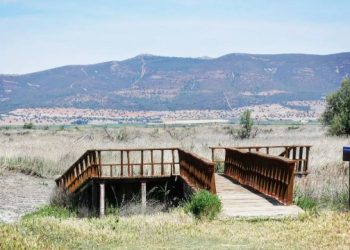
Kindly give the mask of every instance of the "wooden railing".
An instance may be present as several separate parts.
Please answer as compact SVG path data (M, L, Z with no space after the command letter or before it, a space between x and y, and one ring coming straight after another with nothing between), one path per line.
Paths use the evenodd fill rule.
M101 177L108 178L129 178L146 177L169 176L179 174L176 168L179 164L177 153L178 148L154 148L150 149L121 149L99 150L97 152L101 152L102 160L100 165L101 173Z
M292 204L293 200L293 194L294 172L296 161L287 159L287 158L276 156L272 156L265 154L254 152L249 152L234 148L225 148L225 165L224 174L230 177L236 181L266 195L270 196L282 203L286 205Z
M87 181L92 178L100 175L98 166L101 164L101 158L100 154L96 151L92 150L88 150L60 177L55 180L58 187L59 187L70 192L74 192L77 188Z
M214 170L214 165L192 154L177 148L151 148L149 149L117 149L89 150L78 159L60 178L56 179L56 185L70 192L74 192L81 187L91 178L112 179L141 178L145 178L168 177L176 175L183 175L185 180L193 187L205 188L215 193Z
M250 152L261 152L269 155L282 156L296 161L294 174L303 176L309 174L309 157L311 146L309 145L286 145L280 146L245 146L235 147L233 148L244 150ZM212 160L216 165L224 163L225 150L227 147L218 146L214 147L210 147L212 155Z
M214 173L215 175L215 167L214 163L208 161L192 153L187 152L183 150L179 149L178 151L180 162L180 174L182 178L190 184L192 183L195 189L201 188L199 189L206 189L212 192L212 193L216 193L215 178Z

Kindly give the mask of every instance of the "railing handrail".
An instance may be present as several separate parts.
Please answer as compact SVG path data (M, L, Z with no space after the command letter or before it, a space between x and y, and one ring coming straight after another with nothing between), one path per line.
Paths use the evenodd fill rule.
M81 162L89 153L94 152L115 152L126 151L124 152L130 151L128 152L135 151L148 151L155 150L153 151L164 150L177 150L179 149L175 147L165 148L160 147L156 148L126 148L108 149L89 149L85 151L86 152L77 159L61 176L55 179L56 182L63 178L63 176L67 174L74 169L75 165Z
M91 149L88 151L96 151L105 152L122 151L137 151L158 150L176 150L179 148L177 147L158 147L156 148L123 148L105 149Z
M88 174L103 177L102 168L110 166L112 168L112 166L152 166L152 172L151 176L159 176L153 172L153 165L157 166L161 164L161 176L164 176L164 166L172 165L170 176L177 175L175 172L175 166L181 166L180 161L187 166L195 167L200 173L194 172L193 175L202 175L200 177L196 176L190 179L195 183L191 183L202 188L208 188L215 193L215 187L214 174L215 164L212 162L198 155L179 148L174 147L164 148L159 147L157 148L135 148L101 149L89 149L76 161L58 178L56 180L57 185L61 185L65 188L71 189L78 188L76 184L80 181L85 181L88 177L85 175ZM141 162L133 163L114 162L108 163L103 161L102 152L117 152L122 154L120 156L123 160L123 153L141 152ZM151 151L151 162L143 162L143 152ZM162 156L161 160L153 161L153 152L157 151L162 151ZM170 161L163 158L166 151L172 151L171 161ZM135 177L149 177L149 175L144 175L142 170L141 175L135 175ZM116 177L131 177L129 175L113 176ZM185 159L181 159L180 155L186 154ZM173 151L177 151L177 156L176 158ZM93 173L91 167L98 167L93 169ZM110 177L112 177L112 170L111 173Z
M181 148L177 148L177 150L181 151L192 156L192 157L196 158L204 163L210 165L214 165L212 166L216 165L214 163L199 155L192 152L190 152Z
M305 176L309 174L309 155L312 145L293 144L289 145L262 145L240 146L213 146L209 147L211 150L211 156L213 163L220 164L225 163L221 153L219 158L217 153L218 151L222 152L226 148L234 148L242 150L247 150L250 152L263 152L269 155L276 155L276 149L282 149L283 151L278 153L278 155L291 159L295 160L298 162L295 166L295 176Z
M274 145L268 146L270 145L254 146L234 146L230 145L228 146L211 146L208 148L213 149L219 149L234 148L241 149L258 148L283 148L290 147L288 148L299 147L312 147L312 145Z
M215 172L215 164L212 162L196 154L187 151L182 149L178 149L180 165L180 176L185 178L189 178L193 185L197 185L197 188L208 189L213 193L216 193L216 188L214 176ZM185 164L188 165L188 170L186 166L181 166L183 158L182 159L183 154L192 158ZM190 171L191 167L197 169L191 175L187 175ZM184 157L187 158L189 157Z
M279 156L275 156L257 152L249 152L234 148L225 148L225 175L229 176L237 181L242 185L246 185L266 195L273 197L283 204L290 205L293 201L294 168L297 161ZM234 159L233 155L236 155L238 159Z
M297 162L297 160L286 158L282 156L279 156L266 154L259 152L252 152L242 151L242 148L232 147L227 147L224 149L235 150L236 150L242 153L247 154L256 154L268 159L272 159L284 161L286 163L291 164Z

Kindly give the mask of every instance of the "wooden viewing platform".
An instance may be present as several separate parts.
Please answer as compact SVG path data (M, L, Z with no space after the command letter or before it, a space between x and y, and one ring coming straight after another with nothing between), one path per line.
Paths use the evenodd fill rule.
M225 151L224 171L221 175L215 174L215 163L179 148L120 149L89 150L72 165L60 178L56 179L57 186L76 195L81 195L84 191L87 195L92 211L99 211L100 217L105 214L106 201L105 197L108 193L113 195L116 205L121 198L120 193L141 190L142 208L146 207L147 190L160 183L172 182L176 186L175 191L183 193L187 190L195 191L199 189L206 189L220 197L223 204L223 216L234 217L266 217L297 216L302 210L292 204L293 198L293 188L295 171L299 166L307 166L308 162L309 148L307 150L307 160L290 159L283 156L274 156L259 152L252 152L246 148L219 148Z

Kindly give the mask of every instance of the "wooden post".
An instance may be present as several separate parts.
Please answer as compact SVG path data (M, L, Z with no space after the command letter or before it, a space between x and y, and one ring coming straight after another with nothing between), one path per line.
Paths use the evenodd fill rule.
M103 217L105 214L105 185L104 183L100 183L100 207L99 214L100 212L100 217Z
M154 166L153 155L153 151L151 148L151 175L154 176Z
M144 158L143 160L144 153L143 152L145 151L141 150L141 158L140 171L140 175L143 176L144 174Z
M299 157L298 168L298 172L301 172L302 171L302 167L306 168L304 167L306 166L302 166L306 164L302 162L303 158L303 147L301 147L303 146L299 147Z
M172 149L172 168L171 175L175 175L175 160L174 149Z
M121 172L121 176L123 176L123 168L124 170L123 161L123 150L120 151L121 155L120 154L121 157L120 158Z
M102 174L102 165L101 167L102 162L101 155L101 151L98 151L98 176L101 176Z
M93 216L96 216L97 204L97 191L96 189L97 187L93 180L92 182L91 185L92 190L91 201L91 207Z
M212 154L212 161L213 163L215 159L213 158L215 158L214 155L215 153L214 152L215 148L211 148Z
M161 174L163 177L164 173L164 151L162 148L161 153Z
M304 169L303 171L306 172L308 171L309 159L309 157L310 147L306 147L306 155Z
M146 193L147 195L146 186L146 182L141 182L141 200L142 214L144 214L146 210Z
M129 177L133 176L131 175L130 164L130 152L131 151L127 150L127 164L128 168L127 166L128 170L128 177Z

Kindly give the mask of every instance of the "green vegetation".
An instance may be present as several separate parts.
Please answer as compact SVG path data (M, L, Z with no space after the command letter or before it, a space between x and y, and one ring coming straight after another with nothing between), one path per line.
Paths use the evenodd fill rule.
M35 127L35 126L31 121L30 123L26 123L23 125L23 129L34 129Z
M187 215L180 210L175 210L170 213L160 213L155 215L143 216L118 217L111 215L101 219L89 218L80 218L63 210L47 208L25 217L19 223L11 224L0 224L0 249L114 249L118 248L125 249L247 249L347 249L350 244L350 213L324 213L317 215L306 214L298 219L266 220L220 220L210 221L204 220L198 221Z
M309 188L301 190L297 185L294 192L294 199L293 203L297 205L307 212L314 214L318 214L323 211L349 211L348 206L348 192L346 189L342 190L339 190L336 192L328 190L329 191L323 191L320 195L316 195L317 193Z
M290 125L292 126L288 126L287 129L290 130L297 130L301 127L297 125Z
M337 91L327 97L327 104L326 109L322 117L322 121L324 125L328 126L328 130L330 134L335 135L350 135L350 79L347 78L342 81L341 88Z
M221 201L217 195L213 194L206 190L201 190L197 192L191 197L191 199L185 206L185 211L187 212L191 212L196 218L201 219L206 219L211 220L215 219L220 212L222 207Z
M294 192L294 199L293 203L302 208L304 211L312 213L312 214L316 214L318 211L318 202L314 197L313 199L310 195L306 194L303 192L298 188L296 188Z
M44 217L52 217L62 219L64 219L72 217L76 217L76 213L71 210L60 206L52 205L47 205L32 213L28 214L23 217L25 219L32 219Z
M253 120L251 117L251 112L250 110L246 110L241 114L240 119L240 128L238 132L238 136L242 139L250 138L251 136L252 129L254 124Z

